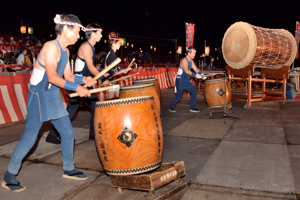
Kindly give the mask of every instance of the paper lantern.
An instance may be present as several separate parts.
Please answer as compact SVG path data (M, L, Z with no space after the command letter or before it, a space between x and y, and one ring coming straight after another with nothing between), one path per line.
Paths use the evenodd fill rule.
M33 28L32 27L28 27L28 34L33 34Z
M205 49L205 56L209 56L210 51L210 47L206 46Z
M20 28L20 32L23 34L27 33L26 32L26 26L21 26Z
M177 54L178 52L178 54L182 54L182 46L178 46Z

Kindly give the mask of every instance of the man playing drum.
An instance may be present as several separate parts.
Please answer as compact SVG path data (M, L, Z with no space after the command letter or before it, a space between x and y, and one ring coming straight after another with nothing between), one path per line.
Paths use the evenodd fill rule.
M27 114L25 124L24 134L13 152L7 171L4 176L4 181L0 184L6 189L19 192L26 189L16 180L16 175L20 170L23 159L32 148L36 141L38 133L44 121L50 121L61 134L61 146L63 162L63 177L71 179L83 180L87 179L87 175L75 169L73 156L74 152L74 134L72 126L66 110L60 96L60 87L77 92L82 97L91 96L90 92L85 88L79 85L84 83L91 87L96 82L90 77L76 76L72 73L69 62L69 54L67 46L72 45L78 40L79 36L80 27L82 27L80 20L76 16L69 14L64 14L55 16L54 21L56 23L55 30L57 34L57 39L46 43L41 50L35 64L30 81L30 87L27 102Z
M199 70L196 66L193 60L195 57L196 53L196 49L193 47L189 47L187 50L187 54L185 58L181 59L179 69L178 67L178 72L175 81L175 93L177 92L176 96L173 100L171 104L171 106L169 110L171 112L176 112L175 107L177 103L182 97L184 89L186 89L191 93L190 106L190 112L200 112L195 106L197 91L193 85L190 81L190 77L192 76L197 78L198 79L203 78L201 79L206 79L206 78ZM192 72L191 69L193 69L196 73Z
M95 23L90 23L92 24L87 25L86 29L84 29L87 41L83 43L80 47L78 51L77 58L75 64L75 74L78 76L90 76L94 75L95 76L100 73L94 64L95 60L95 56L96 56L94 47L96 43L100 41L102 37L102 31L101 26ZM84 98L78 97L69 98L68 106L67 107L67 111L69 114L69 118L72 119L76 113L82 98L88 104L91 110L90 128L89 139L94 140L94 119L95 103L99 101L95 92L89 97ZM53 127L47 137L46 142L57 144L60 144L59 134L55 128ZM103 76L99 78L101 80L105 77Z

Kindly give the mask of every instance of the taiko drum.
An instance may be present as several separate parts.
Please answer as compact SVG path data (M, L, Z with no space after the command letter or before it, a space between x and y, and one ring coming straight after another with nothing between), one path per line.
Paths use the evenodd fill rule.
M161 98L161 93L159 84L157 78L144 78L146 79L141 79L135 80L133 81L133 85L142 84L147 84L152 83L154 84L158 94L160 100Z
M149 84L139 85L135 85L125 86L120 88L120 92L119 97L120 99L125 98L142 96L146 96L149 95L154 97L154 101L158 111L159 111L159 114L161 110L160 106L160 102L158 94L154 84L153 83Z
M112 175L124 175L137 174L149 171L159 167L162 163L163 143L163 135L160 116L152 96L140 96L142 97L127 98L101 102L97 102L95 106L95 115L94 119L95 133L95 140L99 157L106 173Z
M205 85L204 94L206 102L209 107L212 107L223 106L225 102L225 97L226 99L226 104L232 103L231 102L231 89L229 81L226 80L226 93L225 90L225 79L223 78L219 79L215 79L205 80Z
M253 65L254 67L263 68L278 69L285 65L290 66L294 61L296 55L297 49L297 44L295 39L293 35L288 31L284 29L272 29L255 26L245 22L236 22L228 28L223 38L222 45L222 50L223 56L228 65L233 68L237 69L241 69L249 65Z

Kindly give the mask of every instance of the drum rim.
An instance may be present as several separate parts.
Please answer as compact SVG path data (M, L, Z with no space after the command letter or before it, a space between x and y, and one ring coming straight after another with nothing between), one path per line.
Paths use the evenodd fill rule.
M281 30L283 31L287 34L286 35L289 39L289 40L292 44L292 52L290 58L284 65L291 66L295 59L297 52L297 48L298 46L294 36L288 31L284 29Z
M139 90L153 87L154 89L155 87L156 86L152 83L148 83L150 84L136 85L134 85L124 86L120 88L120 91L126 91Z
M220 78L216 79L209 79L205 80L205 83L208 82L206 83L213 82L225 81L225 78ZM228 81L227 78L226 80Z
M257 46L257 40L255 32L250 23L244 22L240 21L242 22L237 22L231 25L227 30L224 35L222 42L222 53L225 60L227 64L231 67L235 69L241 69L247 66L253 59L254 58ZM249 45L248 49L247 53L248 52L244 58L238 62L234 62L229 59L226 54L225 49L225 44L228 37L234 30L238 30L238 29L242 30L247 34L248 38Z
M152 79L155 81L158 79L156 78L146 78L142 79L138 79L133 81L133 83L139 82L150 81Z
M104 168L104 169L107 174L114 175L123 175L138 174L153 170L154 169L158 168L162 164L162 160L159 160L161 161L152 164L136 168L120 170L112 170Z
M110 107L122 105L126 105L130 104L139 103L147 101L154 101L154 97L150 95L144 95L146 96L132 97L119 99L106 101L100 102L96 102L95 107Z

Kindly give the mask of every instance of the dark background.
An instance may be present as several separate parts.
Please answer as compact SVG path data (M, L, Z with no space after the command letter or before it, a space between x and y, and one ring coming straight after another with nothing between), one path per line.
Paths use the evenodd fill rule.
M120 37L125 37L128 43L134 43L134 48L138 50L140 47L145 50L150 50L150 45L157 46L157 53L166 54L170 51L174 52L175 46L173 39L177 38L179 46L182 46L185 50L185 26L184 22L195 23L195 41L194 45L197 49L197 58L204 52L204 39L211 50L211 54L221 54L217 50L215 53L213 49L221 47L224 34L229 27L234 23L238 21L243 21L258 26L266 28L283 28L295 35L295 31L296 21L300 21L300 2L287 0L259 1L226 0L222 1L157 1L150 0L146 1L102 1L98 0L80 1L24 1L20 2L12 1L7 1L1 2L0 9L0 34L4 34L16 36L21 36L20 31L21 19L24 26L32 26L35 37L43 38L49 41L51 32L55 37L53 17L57 14L66 13L70 13L78 16L84 26L92 22L96 22L101 25L103 32L103 40L96 46L96 50L108 49L107 45L103 42L107 37L107 33L111 31L118 31ZM82 41L79 40L76 45L79 45Z

